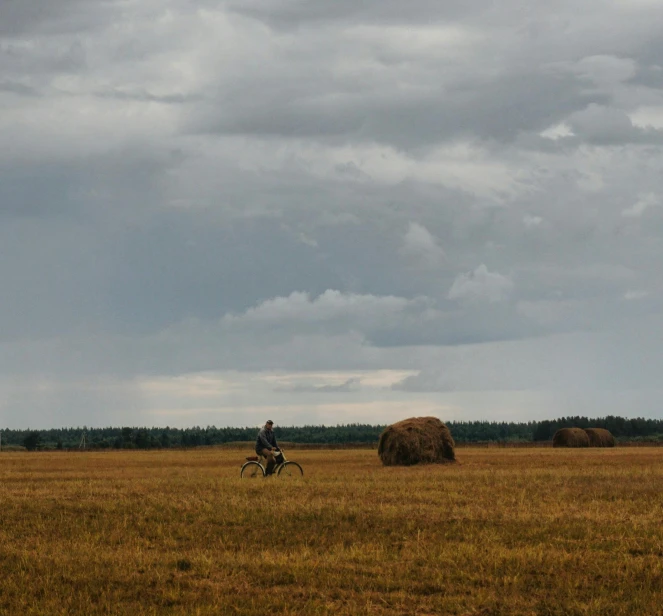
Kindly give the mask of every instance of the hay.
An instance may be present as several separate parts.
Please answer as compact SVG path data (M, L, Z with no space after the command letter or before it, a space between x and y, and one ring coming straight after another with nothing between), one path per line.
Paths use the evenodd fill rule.
M584 430L589 438L590 447L613 447L616 445L616 441L614 437L607 429L597 428L589 428Z
M583 429L577 428L562 428L555 433L552 443L554 447L589 447L590 445L589 437Z
M424 417L420 418L410 418L396 423L386 428L380 436L378 447L378 454L384 466L421 464L432 463L446 463L455 461L454 442L450 432L446 425L434 417Z

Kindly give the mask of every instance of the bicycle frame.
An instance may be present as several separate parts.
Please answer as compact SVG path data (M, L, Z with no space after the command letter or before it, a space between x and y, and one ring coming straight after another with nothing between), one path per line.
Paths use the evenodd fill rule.
M297 468L299 472L299 476L303 476L303 469L298 463L288 460L283 449L276 449L273 453L277 456L281 456L281 461L275 465L270 474L271 475L280 475L285 468ZM263 476L267 476L266 469L266 456L259 454L254 457L247 457L247 461L242 465L241 476L244 476L244 469L250 466L257 466L261 471ZM255 471L252 476L255 476Z

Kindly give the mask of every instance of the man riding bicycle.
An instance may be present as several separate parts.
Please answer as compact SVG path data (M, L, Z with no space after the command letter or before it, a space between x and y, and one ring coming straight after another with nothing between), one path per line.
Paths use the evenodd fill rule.
M268 420L265 425L258 434L255 449L257 454L265 457L267 461L266 470L266 475L271 475L276 464L276 461L274 451L278 449L276 438L272 428L273 424L273 420Z

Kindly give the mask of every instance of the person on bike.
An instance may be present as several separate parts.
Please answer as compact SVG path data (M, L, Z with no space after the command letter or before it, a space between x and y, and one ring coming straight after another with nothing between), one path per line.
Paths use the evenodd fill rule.
M276 464L276 461L274 451L278 449L276 438L272 428L273 428L273 420L268 420L262 429L258 433L255 450L257 454L265 457L267 461L266 470L266 475L271 475Z

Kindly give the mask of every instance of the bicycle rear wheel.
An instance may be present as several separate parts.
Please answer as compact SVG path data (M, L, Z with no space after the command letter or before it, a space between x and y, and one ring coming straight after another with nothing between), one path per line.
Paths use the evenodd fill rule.
M241 478L247 478L251 479L265 477L265 471L261 464L255 461L248 461L242 466L240 474Z
M278 477L295 478L301 478L303 475L303 470L301 466L296 462L291 461L286 461L278 470Z

